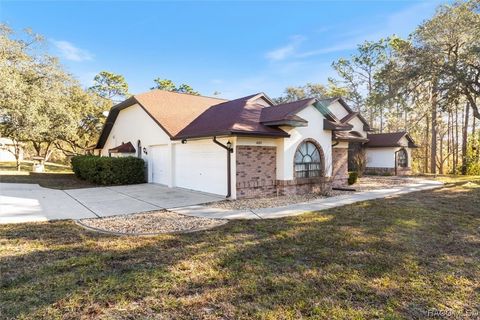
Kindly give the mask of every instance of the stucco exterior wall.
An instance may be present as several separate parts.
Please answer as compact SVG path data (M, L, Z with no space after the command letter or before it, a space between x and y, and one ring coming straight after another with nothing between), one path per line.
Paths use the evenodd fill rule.
M345 117L345 116L349 114L347 110L337 101L335 101L335 102L329 105L328 107L331 112L339 119L341 119Z
M395 153L399 148L388 147L390 148L367 148L366 151L367 163L367 167L394 168L395 166Z
M363 129L364 127L364 123L357 117L355 117L348 122L348 123L352 125L353 126L352 131L356 131L360 133L363 137L367 137L367 131L366 133Z
M313 139L322 147L325 158L325 176L330 177L332 172L332 148L331 131L323 130L323 115L312 105L297 113L298 116L308 120L308 126L304 127L297 127L293 128L289 127L282 127L283 130L290 134L290 138L279 139L277 146L277 180L290 180L294 179L294 156L298 146L302 141L308 138Z
M131 142L136 149L137 147L137 141L140 140L143 147L149 148L148 147L153 145L170 144L170 138L146 112L138 105L136 104L120 111L109 135L107 139L104 147L101 152L101 156L108 156L108 150L117 146L124 142ZM146 161L148 161L148 156L142 152L142 158Z

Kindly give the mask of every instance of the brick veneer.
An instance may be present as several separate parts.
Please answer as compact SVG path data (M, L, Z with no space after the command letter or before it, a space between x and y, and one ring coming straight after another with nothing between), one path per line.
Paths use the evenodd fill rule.
M332 175L333 179L332 184L335 187L339 187L346 186L348 183L348 148L332 148L332 155L333 171Z
M327 191L331 189L331 183L330 178L322 177L316 178L308 178L288 180L277 180L277 189L278 195L306 194L309 193L322 193Z
M256 146L236 146L236 184L237 198L246 198L296 194L317 193L324 192L331 189L331 179L322 177L314 178L307 178L288 180L276 180L276 147ZM347 165L345 160L345 166Z
M377 175L395 175L395 168L375 167L367 167L365 171L366 174ZM397 167L397 175L401 176L410 175L411 173L411 168L409 167Z
M277 195L276 182L276 147L258 146L236 146L236 180L237 198L244 198L262 196L273 196Z

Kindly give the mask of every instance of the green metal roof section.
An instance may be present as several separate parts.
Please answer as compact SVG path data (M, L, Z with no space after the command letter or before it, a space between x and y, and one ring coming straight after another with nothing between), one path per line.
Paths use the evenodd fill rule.
M328 109L328 105L331 103L330 99L326 100L319 100L312 105L324 116L329 120L334 121L338 121L331 111ZM330 103L326 104L328 103L324 103L328 101Z

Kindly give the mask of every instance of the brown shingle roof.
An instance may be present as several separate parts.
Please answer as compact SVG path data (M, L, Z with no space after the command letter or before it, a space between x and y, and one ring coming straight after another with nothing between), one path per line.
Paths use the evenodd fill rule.
M253 95L218 104L211 107L200 115L193 121L176 135L173 139L181 139L205 137L209 136L237 134L241 135L274 136L285 137L289 134L280 129L263 125L260 120L264 106L256 103L254 98L262 95L260 94Z
M414 142L410 135L406 132L395 132L393 133L386 133L372 134L368 134L367 137L369 141L366 144L367 147L400 147L404 146L399 141L405 136L408 141L408 147L413 148L417 147Z
M262 109L260 121L265 123L266 122L274 122L284 120L301 120L299 119L305 120L300 117L296 116L296 113L315 102L315 99L309 98L311 99L305 99L293 102L281 104L269 107L264 108Z
M135 153L136 151L136 150L130 141L126 143L123 143L120 145L116 147L112 148L108 150L111 153Z
M135 96L139 104L144 107L151 116L158 121L169 135L174 136L188 124L211 106L228 100L194 95L177 93L159 90L154 90Z
M146 112L170 137L174 136L203 112L211 106L227 101L227 100L209 97L158 90L151 91L133 96L119 104L113 107L110 111L96 147L102 149L106 141L116 119L120 111L135 104L139 104Z

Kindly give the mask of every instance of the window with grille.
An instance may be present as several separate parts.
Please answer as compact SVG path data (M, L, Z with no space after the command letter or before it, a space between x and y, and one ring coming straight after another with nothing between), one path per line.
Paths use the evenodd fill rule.
M296 151L294 160L295 164L295 174L297 178L303 178L320 177L322 173L322 166L320 153L317 147L311 142L306 141L302 143Z
M408 167L408 155L406 150L404 149L403 149L399 151L397 157L398 166L401 167Z

